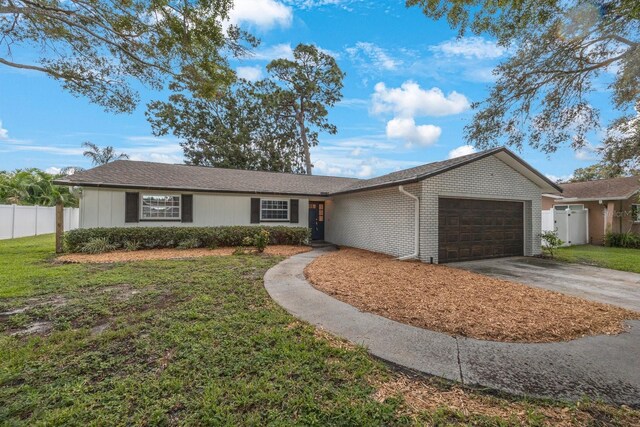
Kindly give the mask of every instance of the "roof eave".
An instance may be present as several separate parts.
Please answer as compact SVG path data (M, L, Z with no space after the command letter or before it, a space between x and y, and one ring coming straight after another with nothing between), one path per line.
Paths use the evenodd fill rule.
M161 191L174 191L200 193L213 193L236 194L256 194L281 195L305 197L328 197L329 193L325 192L308 193L300 192L257 191L214 189L191 188L167 186L152 186L132 185L114 184L98 182L80 182L62 181L51 181L58 185L64 185L81 187L104 188L140 190Z

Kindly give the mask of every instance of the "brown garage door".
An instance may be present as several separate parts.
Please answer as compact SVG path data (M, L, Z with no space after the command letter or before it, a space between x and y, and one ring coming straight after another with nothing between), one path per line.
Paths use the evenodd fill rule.
M439 263L489 258L523 255L524 235L523 203L517 202L464 199L439 198Z

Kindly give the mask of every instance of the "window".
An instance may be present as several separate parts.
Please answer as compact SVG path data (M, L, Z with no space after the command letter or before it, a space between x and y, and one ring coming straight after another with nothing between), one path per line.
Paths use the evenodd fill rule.
M142 200L141 219L145 219L164 220L162 219L173 220L180 219L180 195L153 195L147 194L142 196Z
M556 205L554 206L555 210L559 210L563 211L568 209L571 210L582 210L584 209L584 205L582 204L578 204L574 205Z
M261 202L260 219L267 221L279 221L277 220L286 221L289 219L289 204L288 200L274 200L262 199Z
M633 222L640 222L640 204L632 204L631 209L631 213Z

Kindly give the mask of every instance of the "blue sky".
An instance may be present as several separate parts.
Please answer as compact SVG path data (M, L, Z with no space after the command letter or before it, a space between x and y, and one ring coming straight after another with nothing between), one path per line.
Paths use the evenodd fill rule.
M489 39L469 36L458 40L445 21L435 22L428 19L417 8L405 9L403 1L378 2L354 0L237 0L231 19L259 37L263 41L250 58L231 61L241 76L252 79L265 76L264 66L275 57L288 57L297 43L312 43L334 55L347 76L344 81L343 101L330 111L330 120L338 126L338 135L321 135L319 146L312 150L315 174L369 177L470 152L463 138L463 127L473 117L468 104L484 99L492 80L492 68L509 54ZM89 161L82 156L81 142L90 141L102 146L111 145L130 155L132 159L179 163L183 161L178 141L173 137L155 138L144 115L145 103L154 99L163 99L168 94L141 88L142 102L133 114L111 114L81 98L76 98L64 91L59 83L35 72L20 71L0 67L0 170L35 167L53 171L68 166L90 167ZM550 156L528 149L518 154L551 178L566 178L577 168L592 164L597 160L591 148L577 152L565 147ZM594 105L606 108L609 95L604 91L594 95L591 100ZM21 54L14 51L15 58L19 59Z

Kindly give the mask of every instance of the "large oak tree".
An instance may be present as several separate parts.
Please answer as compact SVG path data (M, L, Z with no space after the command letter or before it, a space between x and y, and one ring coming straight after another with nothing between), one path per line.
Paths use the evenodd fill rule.
M466 127L466 135L471 142L482 148L504 142L519 148L525 143L550 154L566 143L576 149L587 145L587 134L601 126L600 112L589 102L589 95L605 84L611 95L611 102L620 117L609 125L601 149L604 161L630 169L637 167L640 161L640 60L640 3L636 0L542 0L530 1L508 0L407 0L407 5L420 7L427 16L436 19L444 18L463 35L468 31L495 37L500 45L507 47L514 53L494 70L497 80L486 100L474 105L477 110L471 124Z
M165 87L166 83L195 82L204 96L210 96L233 81L233 73L227 65L226 55L243 51L243 41L255 42L254 38L235 27L224 24L233 0L0 0L0 66L41 72L61 82L64 88L75 95L84 96L109 111L128 112L134 109L139 100L135 82L156 89Z

